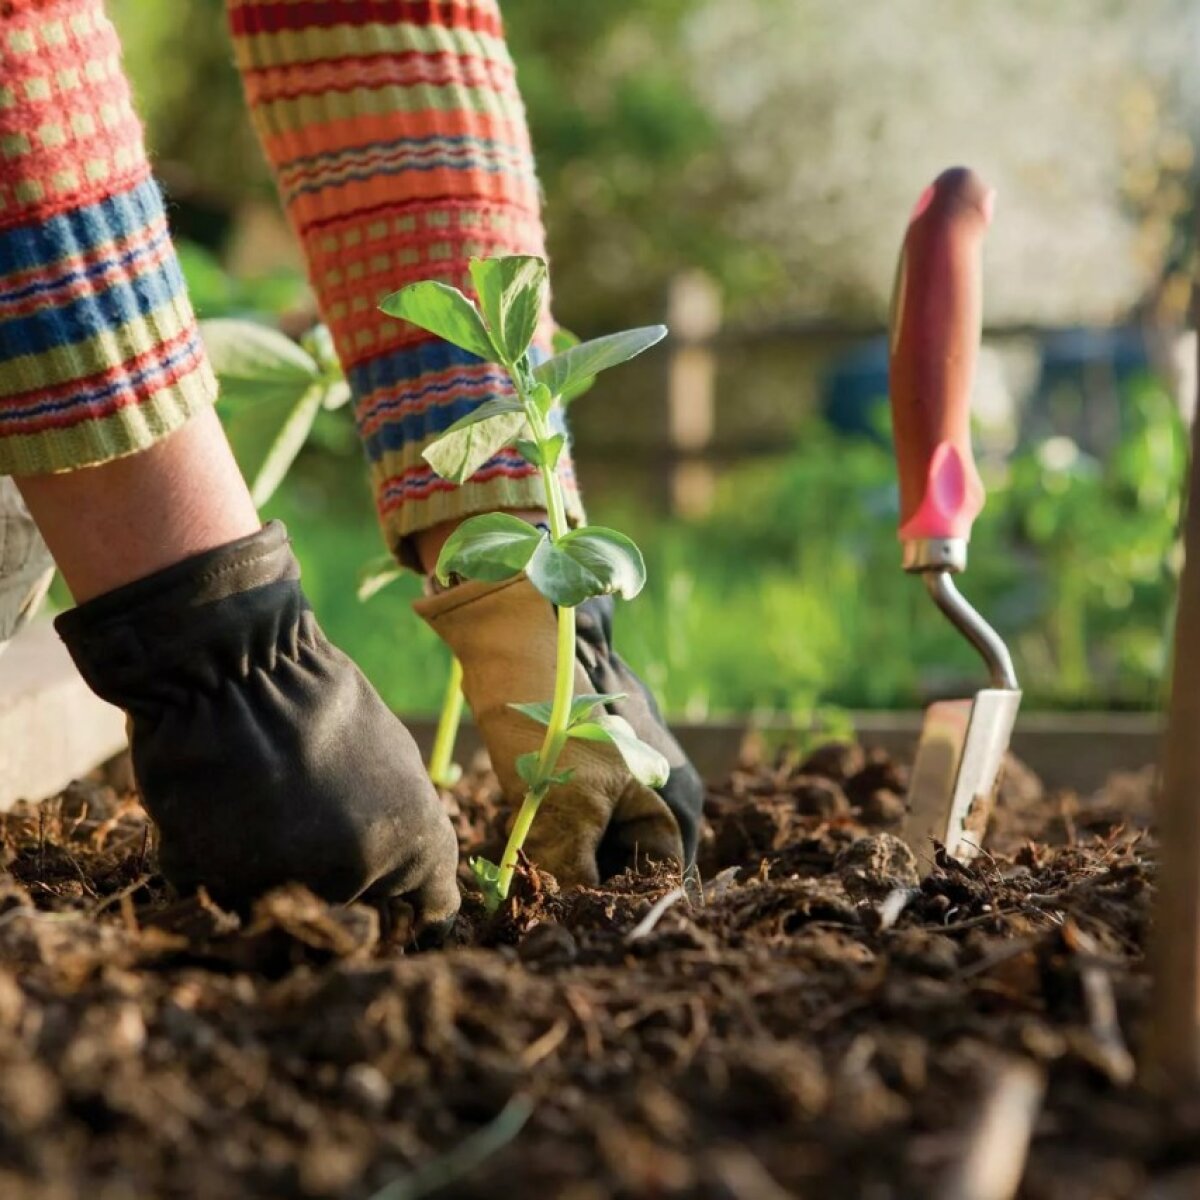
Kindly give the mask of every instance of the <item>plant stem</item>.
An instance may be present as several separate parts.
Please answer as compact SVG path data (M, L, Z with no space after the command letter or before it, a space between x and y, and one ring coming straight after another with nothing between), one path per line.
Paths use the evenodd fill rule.
M434 784L440 787L451 787L456 781L457 776L453 769L453 755L463 708L462 682L463 676L462 666L457 658L452 658L450 674L441 710L429 766L429 773Z
M529 787L519 809L501 860L496 890L502 900L508 896L519 855L541 803L548 791L557 761L567 740L570 712L574 694L576 624L574 607L558 607L557 614L555 682L551 713L538 757L537 784ZM540 470L545 489L551 541L559 542L568 532L564 497L556 469L543 463ZM541 445L552 437L548 423L529 398L518 371L509 369L515 388L525 407L535 439Z

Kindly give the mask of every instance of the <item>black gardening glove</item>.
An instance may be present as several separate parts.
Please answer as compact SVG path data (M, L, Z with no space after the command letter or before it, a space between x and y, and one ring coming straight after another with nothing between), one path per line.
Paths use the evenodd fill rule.
M409 735L352 662L325 638L299 585L299 569L282 525L274 521L256 534L194 557L93 600L57 618L56 626L92 690L130 715L133 765L144 805L158 826L162 872L181 891L203 885L218 903L239 908L273 887L296 880L336 903L360 898L411 902L420 926L434 935L451 924L459 905L456 838Z
M704 800L704 787L701 778L666 725L656 701L645 683L635 674L612 648L613 597L603 596L584 602L576 612L577 659L583 667L595 691L604 694L626 694L627 699L607 705L608 710L625 719L640 739L663 754L671 768L667 782L657 790L675 818L680 830L687 866L694 864L700 833ZM610 847L602 841L598 855L603 876Z

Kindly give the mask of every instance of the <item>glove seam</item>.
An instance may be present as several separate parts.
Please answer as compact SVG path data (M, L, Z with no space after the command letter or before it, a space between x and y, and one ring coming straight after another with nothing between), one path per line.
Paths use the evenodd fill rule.
M196 575L188 577L181 574L179 579L168 584L158 593L130 606L123 606L111 599L123 589L118 588L63 614L59 619L69 629L74 625L84 640L106 632L106 627L117 621L125 619L132 613L143 615L163 605L178 588L193 591L205 584L211 583L235 571L252 567L279 552L282 547L291 545L288 538L279 546L256 549L251 557L240 557L231 561L204 568ZM88 612L89 605L102 602L107 609L112 603L112 610L91 618ZM132 588L153 578L151 575L122 586ZM162 570L169 571L181 564L172 564Z

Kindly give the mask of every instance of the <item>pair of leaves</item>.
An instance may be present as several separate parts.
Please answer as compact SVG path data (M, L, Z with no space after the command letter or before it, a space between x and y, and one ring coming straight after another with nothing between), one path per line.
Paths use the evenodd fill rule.
M614 530L594 526L575 530L554 543L545 531L507 514L494 513L472 518L459 526L447 541L437 563L437 576L445 583L453 573L469 579L499 582L523 571L537 590L558 607L573 607L594 596L613 593L631 600L645 584L645 563L633 540Z
M663 325L625 331L582 344L562 330L555 336L555 355L529 372L528 354L548 293L547 269L544 260L534 256L508 256L489 259L472 258L469 269L479 304L451 285L431 280L414 283L382 300L382 311L407 321L483 359L502 363L513 378L534 381L528 398L546 418L556 402L567 403L590 388L597 373L632 358L658 342L667 332ZM423 452L423 457L441 477L461 485L500 450L515 443L522 456L536 466L555 467L563 449L561 434L542 442L528 439L522 403L516 399L501 397L486 402L475 412L457 422Z
M416 282L385 298L380 306L385 313L407 321L483 359L514 367L523 359L533 339L547 297L548 283L546 262L539 257L522 255L483 259L473 258L468 266L478 299L478 306L456 287L433 280Z
M670 770L667 760L661 753L640 739L630 724L622 717L606 712L593 715L598 707L626 698L621 694L591 694L574 697L567 732L569 738L608 744L615 747L631 774L648 787L660 787L666 783ZM552 705L546 701L529 704L512 704L511 707L543 725L549 725ZM550 783L561 782L556 776ZM535 781L522 776L531 784Z
M307 335L312 353L277 331L256 323L232 319L216 319L201 322L200 328L208 355L220 380L227 435L256 505L261 508L280 485L309 435L320 411L341 408L350 398L349 388L337 365L327 330L321 327Z
M469 866L482 892L487 912L495 912L506 897L500 888L500 866L481 856L469 858Z

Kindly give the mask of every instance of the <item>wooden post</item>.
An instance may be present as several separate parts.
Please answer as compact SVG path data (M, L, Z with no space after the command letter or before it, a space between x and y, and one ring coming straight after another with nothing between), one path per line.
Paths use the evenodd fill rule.
M1155 994L1151 1026L1150 1065L1153 1076L1174 1089L1188 1091L1200 1088L1200 421L1193 419L1184 534L1185 558L1176 617L1168 725L1158 817L1160 868L1154 939Z
M711 509L715 488L715 474L711 463L702 458L711 445L715 429L715 404L717 360L709 340L718 332L721 321L721 298L715 283L701 271L690 271L672 279L667 303L672 352L668 369L668 434L672 455L670 470L670 499L672 512L686 516L702 516Z

